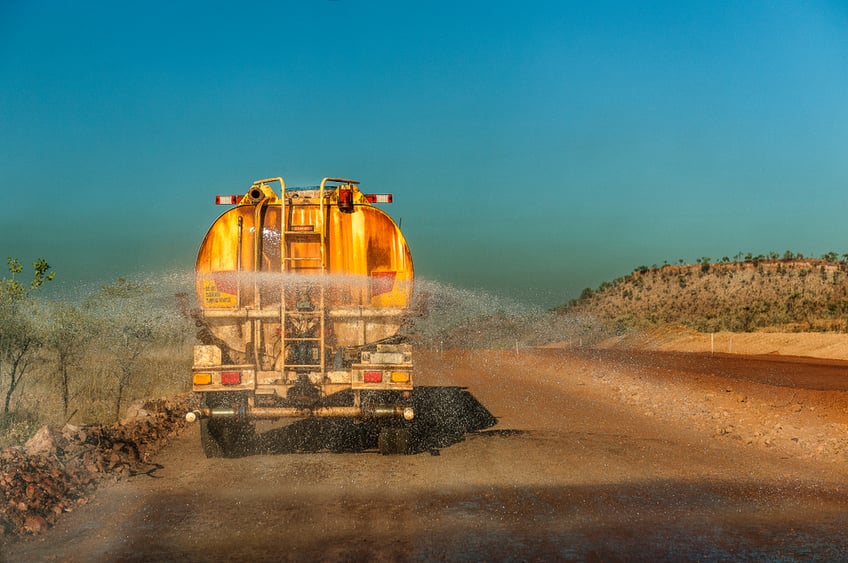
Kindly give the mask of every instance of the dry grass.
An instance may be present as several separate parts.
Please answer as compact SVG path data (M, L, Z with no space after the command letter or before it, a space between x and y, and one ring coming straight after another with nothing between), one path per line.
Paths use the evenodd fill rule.
M41 425L71 423L106 423L114 420L116 386L115 365L109 353L97 348L95 343L79 363L70 368L70 405L68 414L63 413L59 379L54 359L42 351L35 366L14 396L11 413L0 422L0 447L24 443ZM169 397L189 390L193 342L187 341L180 343L166 343L152 344L144 353L144 359L138 372L132 380L122 402L122 410L137 400Z

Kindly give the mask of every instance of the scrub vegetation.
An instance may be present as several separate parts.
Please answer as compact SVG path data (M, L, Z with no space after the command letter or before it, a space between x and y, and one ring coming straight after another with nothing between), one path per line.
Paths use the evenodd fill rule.
M183 376L190 368L193 327L190 320L178 312L174 296L164 300L152 287L122 279L100 288L77 303L42 299L40 290L55 277L47 262L40 259L34 262L31 280L21 281L24 269L16 259L8 258L9 275L0 280L0 387L3 404L0 414L0 447L22 443L43 424L100 423L117 420L130 402L144 398L169 396L187 389L187 378Z
M769 330L784 332L848 332L848 254L827 253L819 258L806 258L802 255L788 251L781 255L772 252L767 255L738 254L733 259L725 257L714 263L710 257L699 258L695 264L668 264L636 267L629 275L602 284L596 290L586 288L579 298L557 309L560 314L584 314L592 316L615 333L635 328L648 328L665 324L677 324L703 332L747 332Z
M848 332L848 254L828 253L816 259L790 252L767 255L739 254L716 261L704 256L691 265L682 260L661 265L638 266L630 274L583 291L580 297L551 311L529 310L513 302L492 302L492 297L425 283L418 288L427 306L423 308L421 322L406 329L418 349L477 348L518 348L566 341L588 346L613 334L673 324L704 332L748 332L768 330L784 332ZM119 279L74 302L42 299L42 288L54 278L45 260L35 261L31 275L23 282L24 270L17 260L9 259L9 274L0 280L0 396L4 400L0 414L0 447L23 442L43 424L104 423L120 419L128 404L138 400L170 396L187 390L195 328L187 313L188 305L154 285Z

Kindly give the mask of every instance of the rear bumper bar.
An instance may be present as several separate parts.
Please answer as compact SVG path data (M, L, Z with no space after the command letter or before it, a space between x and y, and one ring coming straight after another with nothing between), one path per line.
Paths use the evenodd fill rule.
M244 410L231 408L202 408L191 411L185 415L188 422L193 422L199 419L218 418L240 418L255 419L306 418L348 417L357 418L385 418L396 417L411 421L415 414L412 406L378 406L365 409L358 407L336 406L338 407L329 407L301 408L295 407L256 407Z

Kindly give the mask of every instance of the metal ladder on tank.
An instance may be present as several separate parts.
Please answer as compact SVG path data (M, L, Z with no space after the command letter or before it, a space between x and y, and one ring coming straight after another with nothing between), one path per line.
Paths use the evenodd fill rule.
M326 240L324 195L326 178L320 185L318 197L318 213L314 220L314 225L292 225L295 216L293 198L287 196L285 186L282 187L281 223L280 228L281 269L284 279L281 290L281 349L282 357L281 370L284 381L288 381L288 374L294 370L299 380L302 374L318 372L322 375L326 373L325 312L326 285L324 277L327 271L325 244ZM292 252L295 247L318 244L318 253ZM299 300L298 295L302 291L309 299L308 304ZM298 323L306 324L307 329L303 330L296 327ZM309 358L302 356L305 349L310 351ZM313 352L317 348L318 358L312 360ZM309 207L315 204L311 202L302 204ZM294 299L289 298L294 292ZM293 357L289 358L290 350Z

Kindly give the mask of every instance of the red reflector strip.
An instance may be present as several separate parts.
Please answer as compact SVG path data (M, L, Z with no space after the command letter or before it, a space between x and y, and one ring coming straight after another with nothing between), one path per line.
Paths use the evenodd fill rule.
M363 375L363 379L365 383L382 383L382 371L365 371Z
M238 203L240 196L234 195L220 195L216 197L216 205L234 205Z
M371 297L391 292L394 287L396 275L396 272L392 271L388 271L384 272L371 272Z
M366 200L371 203L392 203L393 199L391 194L365 194Z
M241 376L240 372L221 372L221 385L236 385L241 383Z
M293 232L312 232L315 230L314 225L294 225L289 228Z

